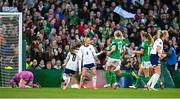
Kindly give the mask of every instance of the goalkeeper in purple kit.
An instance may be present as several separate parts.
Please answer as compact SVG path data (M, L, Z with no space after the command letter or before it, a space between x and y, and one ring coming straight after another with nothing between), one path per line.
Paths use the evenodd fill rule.
M18 87L19 88L28 88L39 87L37 85L33 84L34 77L32 73L29 71L23 71L18 73L10 80L10 84L12 88Z

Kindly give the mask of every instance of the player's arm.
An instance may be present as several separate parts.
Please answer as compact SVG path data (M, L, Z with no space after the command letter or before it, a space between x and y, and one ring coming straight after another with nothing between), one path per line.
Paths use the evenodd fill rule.
M107 52L107 55L109 55L113 52L115 51L116 47L117 46L113 45L110 51Z
M143 54L144 52L144 48L142 48L138 51L133 51L133 53L139 54Z
M157 45L157 49L158 55L161 59L167 56L164 52L163 54L163 51L160 49L162 49L160 45Z
M70 57L70 52L69 52L65 60L64 61L63 67L64 66L66 66L68 61L69 61Z
M19 84L19 88L32 88L29 86L24 84L28 83L23 79L20 79Z
M92 45L92 52L95 57L100 55L104 52L102 51L101 51L98 53L96 53L95 49Z

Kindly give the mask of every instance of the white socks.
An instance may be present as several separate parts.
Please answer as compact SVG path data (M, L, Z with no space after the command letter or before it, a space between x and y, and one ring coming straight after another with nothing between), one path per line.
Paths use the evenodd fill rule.
M148 82L147 84L149 87L152 83L154 77L154 73Z
M153 75L149 81L148 81L147 85L151 87L151 88L155 88L154 87L156 84L160 76L160 75L156 73L154 74Z
M98 76L94 75L92 77L92 83L94 88L96 88L96 85L97 77Z
M159 74L155 73L153 79L151 86L151 88L155 88L154 87L158 80L160 76Z
M62 86L67 87L69 85L70 81L70 76L65 74L64 76L63 74L64 85Z

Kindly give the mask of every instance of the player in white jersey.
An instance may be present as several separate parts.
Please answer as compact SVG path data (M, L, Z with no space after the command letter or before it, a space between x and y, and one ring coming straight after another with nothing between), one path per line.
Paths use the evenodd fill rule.
M72 75L76 73L75 72L79 69L79 73L81 73L81 68L82 54L78 49L81 45L80 43L73 45L70 50L70 51L67 56L65 60L65 61L64 65L66 66L63 74L63 78L64 82L63 85L63 89L66 89L70 81Z
M148 82L147 84L150 90L154 90L157 91L154 87L158 80L160 76L160 69L161 71L160 66L160 59L164 58L165 56L166 58L166 54L163 53L163 41L168 40L169 35L168 32L169 31L164 30L162 31L161 32L161 33L158 39L154 42L153 47L150 53L151 54L150 56L150 60L152 65L154 69L154 73L151 78Z
M87 36L84 40L84 45L81 46L79 50L82 54L83 65L82 74L80 80L80 89L83 85L83 83L85 79L85 77L87 73L87 69L90 69L91 70L93 75L92 78L93 89L96 89L96 82L97 78L96 73L96 63L95 63L97 56L103 53L103 51L99 52L101 53L96 53L95 49L94 48L92 44L91 46L91 39L88 37Z

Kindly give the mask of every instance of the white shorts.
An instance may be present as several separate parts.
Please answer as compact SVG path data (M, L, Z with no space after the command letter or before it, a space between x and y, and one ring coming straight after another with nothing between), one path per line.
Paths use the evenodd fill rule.
M141 65L142 68L151 68L152 66L150 61L145 61L147 62L142 62Z
M120 59L115 59L108 57L108 59L106 63L107 68L108 66L112 66L116 67L120 66L121 62Z

